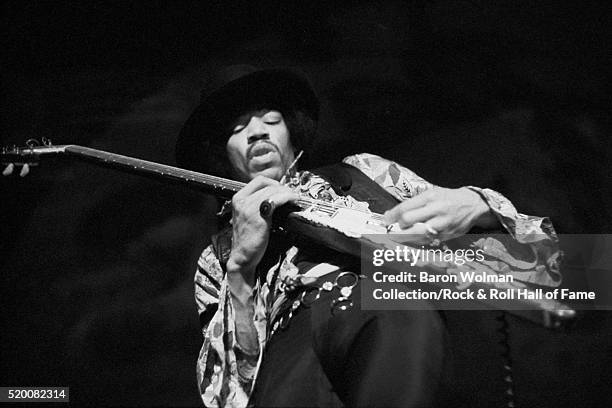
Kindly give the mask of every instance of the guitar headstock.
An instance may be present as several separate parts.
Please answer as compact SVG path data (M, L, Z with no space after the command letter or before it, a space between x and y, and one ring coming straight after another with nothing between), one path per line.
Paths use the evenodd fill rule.
M19 175L24 178L29 173L30 167L39 165L39 157L42 151L52 148L53 146L49 139L43 138L42 143L35 139L30 139L26 142L25 147L9 146L11 147L3 147L0 151L0 164L3 169L2 174L4 176L10 176L15 170L20 168Z

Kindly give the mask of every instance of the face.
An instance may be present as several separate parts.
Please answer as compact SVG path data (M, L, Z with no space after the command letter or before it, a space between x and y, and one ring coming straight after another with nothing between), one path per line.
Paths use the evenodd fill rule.
M236 178L241 181L248 182L258 175L262 175L279 181L294 159L294 149L291 143L288 129L281 113L275 110L263 109L262 110L250 111L240 116L232 123L230 131L231 135L227 143L226 150Z

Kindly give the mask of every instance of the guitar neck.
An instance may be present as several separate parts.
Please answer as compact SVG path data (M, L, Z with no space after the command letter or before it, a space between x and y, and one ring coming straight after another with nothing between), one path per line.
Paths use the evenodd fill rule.
M99 150L77 145L65 145L63 146L55 146L56 153L61 153L103 166L112 168L157 179L168 180L189 186L198 190L225 198L229 198L243 187L244 183L179 168ZM48 148L40 149L39 155L51 153ZM35 155L38 148L33 149Z

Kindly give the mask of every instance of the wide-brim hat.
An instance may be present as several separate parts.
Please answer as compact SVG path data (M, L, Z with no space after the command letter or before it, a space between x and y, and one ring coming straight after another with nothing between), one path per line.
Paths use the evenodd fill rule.
M280 110L295 109L300 110L316 121L319 113L319 101L312 87L306 77L296 71L282 68L262 69L247 65L235 65L218 72L216 76L201 93L201 102L187 120L178 137L176 147L176 161L179 166L193 170L222 175L222 169L214 168L222 165L222 157L210 157L220 155L225 156L225 145L230 135L229 123L240 115L251 109L267 108Z

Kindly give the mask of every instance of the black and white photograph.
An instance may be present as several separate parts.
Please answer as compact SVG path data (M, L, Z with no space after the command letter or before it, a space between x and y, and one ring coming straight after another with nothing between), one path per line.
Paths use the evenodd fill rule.
M612 396L612 123L612 15L606 2L574 1L279 1L7 1L2 2L2 115L0 137L0 306L0 406L191 407L608 407Z

